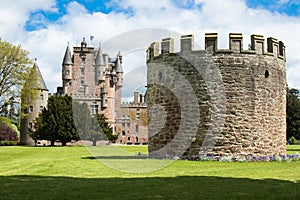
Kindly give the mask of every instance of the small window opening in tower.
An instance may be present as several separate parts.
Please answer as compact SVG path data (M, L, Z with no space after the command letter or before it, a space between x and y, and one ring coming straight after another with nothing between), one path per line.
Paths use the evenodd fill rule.
M163 80L162 79L162 73L160 71L158 77L159 81Z
M268 78L269 76L270 75L268 70L266 70L265 73L265 78Z
M82 63L83 65L86 64L86 58L84 57L82 57Z

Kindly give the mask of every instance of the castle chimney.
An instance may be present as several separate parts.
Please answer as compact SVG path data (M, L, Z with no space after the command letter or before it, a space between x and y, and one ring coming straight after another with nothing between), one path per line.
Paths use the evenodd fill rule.
M138 91L135 91L134 94L134 102L132 103L137 104L138 102Z
M143 104L144 102L144 94L142 92L140 95L140 103Z

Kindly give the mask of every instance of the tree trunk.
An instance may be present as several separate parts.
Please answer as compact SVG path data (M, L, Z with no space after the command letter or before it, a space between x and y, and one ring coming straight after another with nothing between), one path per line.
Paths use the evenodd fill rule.
M52 140L49 142L51 142L50 146L54 146L54 142L56 141Z
M97 140L93 140L93 142L92 146L96 146Z
M67 141L66 143L66 141L62 141L62 146L66 146Z

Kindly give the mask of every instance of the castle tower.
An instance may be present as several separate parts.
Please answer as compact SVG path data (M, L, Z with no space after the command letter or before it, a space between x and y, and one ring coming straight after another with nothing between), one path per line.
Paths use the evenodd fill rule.
M37 71L36 72L37 78L37 87L31 89L36 90L37 90L37 96L32 99L29 103L29 106L26 113L24 114L28 115L22 119L21 118L20 133L20 144L23 145L32 145L35 143L34 142L30 136L28 135L28 131L29 129L34 130L34 121L38 116L41 111L46 107L47 107L47 103L49 94L49 90L48 90L44 80L37 64L35 63L34 62L33 70Z
M71 83L72 77L72 70L73 64L71 54L69 47L70 46L67 46L64 57L62 64L62 72L63 86L63 90L64 94L67 94L71 92L69 91L68 90L68 85L72 84Z
M102 52L101 44L97 49L88 46L84 37L79 48L74 46L72 56L68 46L63 59L62 68L63 91L59 87L57 92L60 94L68 95L72 96L73 100L87 103L91 110L91 114L102 113L108 118L108 121L113 128L115 127L115 118L116 108L120 106L121 98L121 92L122 84L120 84L123 79L122 60L121 54L119 53L116 58L112 58Z
M121 102L121 89L123 85L123 75L122 60L122 56L120 52L117 54L117 58L115 67L116 77L117 77L116 84L116 109L117 111L120 110Z
M159 52L159 43L157 42L151 44L147 51L147 97L149 121L149 156L163 158L177 156L192 159L198 159L202 156L213 156L217 159L223 156L231 156L238 159L246 159L250 160L254 157L281 155L285 155L286 141L286 84L285 47L283 43L274 38L267 38L266 50L264 37L260 35L252 35L250 49L243 50L243 37L241 33L229 33L229 49L218 49L217 42L218 38L217 33L206 33L205 38L205 50L193 50L194 35L186 35L181 37L181 47L180 52L173 53L173 40L169 38L163 39L161 45L162 53Z

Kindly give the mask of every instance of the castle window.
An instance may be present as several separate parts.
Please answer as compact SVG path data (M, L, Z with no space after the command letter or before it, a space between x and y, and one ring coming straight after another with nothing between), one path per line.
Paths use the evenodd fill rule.
M44 97L42 93L40 96L40 100L43 101L44 99Z
M40 112L44 111L43 110L43 106L40 106Z
M138 137L136 137L136 142L138 142Z
M122 123L122 127L125 127L125 122L123 121Z
M98 112L98 105L91 105L91 114L97 114Z
M67 75L71 74L70 73L70 70L66 70L65 73Z
M71 86L72 84L71 80L69 83L68 81L68 85Z
M139 132L139 125L136 125L135 127L135 131L138 132Z
M125 137L126 133L123 129L122 134L123 137L124 135Z
M84 73L84 68L81 68L80 71L80 73L83 77Z
M33 111L33 106L30 106L29 108L29 112L32 113Z
M128 137L128 141L130 141L130 137Z
M158 80L161 81L162 81L162 73L160 71L158 75Z
M269 71L267 69L265 72L265 78L268 78L269 76Z
M86 64L86 58L84 57L82 57L82 64Z
M136 119L139 120L140 118L140 113L136 113Z
M33 128L33 124L30 122L29 121L28 126L31 130Z
M81 80L80 85L81 88L85 87L84 86L84 80Z
M127 127L130 127L130 122L127 122Z

